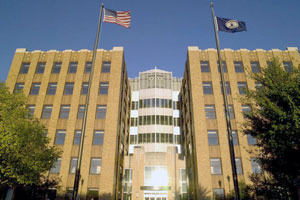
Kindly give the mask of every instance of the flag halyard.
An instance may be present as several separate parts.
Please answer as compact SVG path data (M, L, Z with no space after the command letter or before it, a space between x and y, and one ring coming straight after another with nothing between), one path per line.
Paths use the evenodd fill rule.
M116 11L104 8L104 15L103 22L113 23L117 24L126 28L130 28L131 17L130 12L131 11Z

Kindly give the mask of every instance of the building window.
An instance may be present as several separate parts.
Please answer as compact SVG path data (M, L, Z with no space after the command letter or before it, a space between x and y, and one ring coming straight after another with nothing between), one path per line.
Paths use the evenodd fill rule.
M138 110L139 106L138 107L139 102L137 101L132 101L131 111L132 110Z
M267 62L267 66L271 66L273 63L274 62L268 61Z
M68 187L66 191L65 199L67 200L71 200L72 199L73 189L73 188Z
M96 111L96 119L101 119L106 117L106 106L104 105L98 105Z
M44 105L41 118L44 119L49 119L51 117L52 109L53 108L52 105Z
M259 63L257 62L251 62L250 65L251 65L251 69L253 73L260 73L261 72Z
M80 144L81 136L81 132L82 134L81 130L75 130L75 132L73 144L75 145L79 145Z
M110 73L111 63L112 62L105 61L102 63L102 67L101 72L104 73Z
M103 145L104 135L104 131L102 130L95 130L94 132L93 141L93 145Z
M224 73L227 73L227 66L225 61L222 61L222 64ZM218 68L219 73L220 71L220 69L219 62L217 62Z
M98 200L99 196L99 190L95 188L88 188L87 197L86 199L89 200Z
M72 82L67 82L66 84L65 82L64 95L72 95L73 93L74 83Z
M33 116L34 116L35 106L36 105L29 105L26 107L28 107L30 115Z
M217 199L217 200L221 199L225 199L225 195L224 190L223 188L213 188L213 199Z
M209 119L215 119L216 118L215 111L215 106L213 105L205 105L205 110L206 118Z
M44 71L46 64L45 62L40 62L37 64L36 73L37 74L43 74L44 72Z
M200 64L201 68L201 72L204 73L210 72L210 68L209 63L208 61L201 61Z
M287 61L282 63L284 64L283 65L286 72L292 72L293 67L291 62Z
M16 83L14 91L14 93L18 93L23 90L24 86L24 83L22 82L18 82L20 83Z
M214 159L210 159L211 173L212 174L222 174L221 163L220 158L212 158Z
M85 106L83 105L79 105L78 110L77 119L82 119L84 115L85 110Z
M108 90L109 84L108 82L100 82L99 93L100 94L108 94Z
M91 71L92 66L92 62L86 62L85 65L85 73L90 73Z
M235 117L234 112L233 105L228 105L228 110L229 108L228 113L229 111L229 117L230 119L234 119ZM225 117L226 119L225 107L224 105L224 109Z
M246 118L247 118L247 114L251 111L251 109L249 105L242 105L242 109L243 117Z
M256 174L257 173L262 173L262 169L257 159L258 158L250 158L252 168L252 172Z
M238 82L238 86L239 94L244 95L246 94L247 87L247 83L245 82Z
M259 90L263 88L262 84L259 82L255 82L255 86L256 90Z
M101 158L93 158L91 159L90 174L100 174L101 168Z
M227 93L227 94L231 94L230 83L229 82L225 82L225 89ZM222 82L220 82L221 92L223 94Z
M77 160L79 159L75 158L71 158L70 167L69 173L74 174L75 174L77 165Z
M50 173L57 174L59 174L60 173L61 161L63 159L59 158L58 158L53 167L51 168Z
M55 74L59 74L61 69L62 63L60 62L56 62L53 64L52 73Z
M238 136L237 131L233 130L232 131L232 135L233 145L239 145Z
M81 95L86 95L88 92L88 84L89 86L88 82L83 82L82 85L81 91Z
M243 63L241 62L234 62L235 72L238 73L243 73L244 71Z
M69 118L70 106L71 105L62 105L61 108L60 113L60 117L58 118L63 119L68 119Z
M209 130L207 131L208 137L208 144L211 145L217 145L219 144L218 137L218 132L215 130Z
M181 194L186 193L187 193L187 178L186 169L179 169L179 178L180 192Z
M206 94L213 94L212 82L203 82L203 93Z
M76 73L77 72L77 68L78 64L77 62L70 62L69 67L68 73Z
M30 95L38 95L39 94L40 84L41 83L32 83L31 92L30 90Z
M56 131L55 144L58 145L63 145L65 141L65 139L66 131L64 130L58 130Z
M235 158L235 161L237 174L243 174L242 165L241 159L239 158Z
M257 143L257 139L254 137L248 134L247 135L247 139L248 145L256 145Z
M57 84L58 83L51 83L51 81L48 85L47 91L47 95L55 95L56 94Z
M20 74L27 74L30 66L30 63L22 63L21 70L20 69Z

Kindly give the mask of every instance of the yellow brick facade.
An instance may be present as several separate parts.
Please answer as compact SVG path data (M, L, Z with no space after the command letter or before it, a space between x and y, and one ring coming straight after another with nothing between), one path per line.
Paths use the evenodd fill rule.
M87 194L89 189L93 189L97 191L100 196L104 194L109 196L113 199L118 199L122 193L122 186L120 182L123 170L123 165L124 155L127 154L127 144L129 132L130 110L130 90L124 58L123 47L115 47L109 51L99 49L97 51L93 78L91 86L91 90L83 152L83 158L81 168L81 179L79 189L79 194L84 198ZM17 83L24 83L24 87L23 91L28 98L27 105L35 105L34 117L41 118L44 105L53 105L51 116L49 119L41 119L47 130L47 135L50 139L50 144L54 145L56 130L66 130L64 145L55 145L62 150L60 171L58 175L50 173L50 176L58 176L61 180L57 194L58 198L64 198L68 188L73 188L75 174L69 173L71 158L78 157L78 151L79 145L73 145L75 130L80 130L82 125L82 120L77 118L78 107L85 104L86 95L81 94L82 83L87 82L91 73L85 73L85 68L86 62L91 62L92 58L92 51L84 50L74 51L70 50L60 51L51 50L46 52L40 51L35 51L29 52L24 49L17 49L10 69L6 84L12 93ZM101 172L98 174L90 174L91 158L101 158ZM93 138L94 130L104 130L103 145L93 145ZM104 119L95 119L97 105L106 105L106 115ZM61 105L70 105L70 110L68 119L59 119ZM73 82L74 86L72 95L64 95L65 82ZM55 95L47 95L47 90L49 82L58 84ZM108 82L109 85L107 94L98 94L100 82ZM38 95L30 95L32 83L40 83L40 87ZM69 66L70 62L78 62L77 73L68 73ZM106 61L111 63L110 73L102 73L102 63ZM46 62L44 72L40 74L36 73L37 66L39 62ZM60 73L52 73L53 66L55 62L62 62ZM30 63L28 72L24 74L19 73L23 63Z
M221 80L217 65L217 53L216 49L199 50L198 47L188 47L188 54L181 91L182 132L183 138L183 147L187 162L186 167L190 173L189 180L189 190L190 198L195 199L199 198L202 192L206 190L210 196L213 196L214 189L224 189L224 193L227 194L233 189L233 185L229 150L225 117L224 112L224 104L220 84ZM251 62L258 62L261 68L265 67L269 61L276 58L281 62L289 62L294 66L300 65L300 56L297 48L288 48L284 52L276 49L268 51L260 49L251 51L246 49L237 50L225 49L221 51L222 60L226 62L228 72L225 75L225 80L230 83L231 94L228 96L229 104L233 105L235 118L231 119L232 129L237 131L239 144L234 146L235 156L241 159L243 173L238 175L238 180L250 183L249 176L252 172L250 157L256 157L255 153L250 154L248 150L255 150L255 146L248 145L247 138L242 132L242 125L244 121L238 86L237 82L246 82L248 88L255 89L255 82L250 78L251 70ZM211 173L210 159L219 158L221 162L221 174L216 175ZM209 145L207 130L218 130L219 145ZM215 119L206 119L205 105L215 105ZM203 93L203 82L212 82L213 94L208 95ZM234 62L242 62L245 72L239 73L235 72ZM201 61L209 62L210 72L201 72Z

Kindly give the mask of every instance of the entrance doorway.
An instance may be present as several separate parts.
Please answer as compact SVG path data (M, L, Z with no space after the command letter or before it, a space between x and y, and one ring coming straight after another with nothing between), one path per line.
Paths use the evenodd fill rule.
M168 195L166 194L144 194L144 200L168 200Z

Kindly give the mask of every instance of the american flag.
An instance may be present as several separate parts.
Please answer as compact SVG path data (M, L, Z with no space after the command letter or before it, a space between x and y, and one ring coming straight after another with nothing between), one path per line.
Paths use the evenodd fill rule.
M130 22L131 20L130 11L116 11L108 9L104 9L104 17L103 22L114 23L127 28L130 28Z

